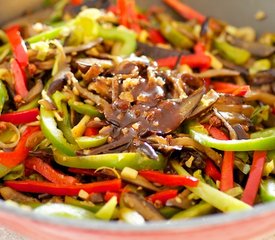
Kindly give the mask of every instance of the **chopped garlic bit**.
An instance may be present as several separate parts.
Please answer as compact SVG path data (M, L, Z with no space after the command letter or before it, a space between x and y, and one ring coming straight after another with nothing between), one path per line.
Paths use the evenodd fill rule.
M89 197L89 193L85 191L82 189L81 189L78 194L79 197L85 200L87 200Z
M194 162L194 158L192 155L185 163L185 165L189 168L191 168L192 164L193 160Z
M123 178L130 179L136 179L137 175L138 175L138 171L129 167L125 167L125 169L124 167L121 173L121 177Z

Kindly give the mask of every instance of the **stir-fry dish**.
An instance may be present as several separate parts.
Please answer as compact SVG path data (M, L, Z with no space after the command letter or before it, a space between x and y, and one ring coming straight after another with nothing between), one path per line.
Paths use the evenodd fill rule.
M165 10L157 6L144 9L133 0L101 1L62 1L53 3L51 13L38 14L35 19L29 16L3 27L0 34L0 196L5 202L37 213L75 219L94 219L123 221L132 224L143 224L147 221L187 219L210 214L251 210L254 205L275 200L275 166L275 34L267 33L258 37L252 27L237 28L212 17L207 17L177 0L164 0L165 4L177 12L178 18L168 15Z

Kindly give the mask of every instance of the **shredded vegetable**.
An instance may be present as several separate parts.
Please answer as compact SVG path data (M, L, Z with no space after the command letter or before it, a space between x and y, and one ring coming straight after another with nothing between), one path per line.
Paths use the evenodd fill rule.
M274 34L269 33L257 38L253 28L238 28L203 14L177 0L164 0L165 4L175 10L182 18L176 19L155 7L145 10L136 5L135 0L118 0L113 6L106 1L83 1L56 1L52 15L39 24L32 22L3 29L0 46L0 199L30 206L38 214L77 219L97 219L101 221L123 221L130 224L141 225L151 221L188 219L223 212L248 211L258 204L275 200L274 186L275 118L275 89L274 85L275 69L275 47Z

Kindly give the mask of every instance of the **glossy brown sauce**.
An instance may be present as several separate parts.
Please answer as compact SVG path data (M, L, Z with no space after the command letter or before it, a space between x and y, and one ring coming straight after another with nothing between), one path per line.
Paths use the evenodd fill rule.
M107 120L117 127L122 128L134 128L138 135L142 135L150 133L165 134L177 129L183 121L187 118L198 104L204 93L204 89L199 89L185 99L168 99L168 93L165 89L165 83L166 79L161 78L154 67L135 66L133 63L123 63L124 70L120 65L115 72L120 74L133 76L136 69L140 69L143 68L142 70L146 78L140 76L136 79L136 83L131 86L130 93L133 99L128 101L124 99L117 98L112 104L112 111L104 113ZM119 84L123 85L123 81L128 81L125 78L120 80ZM120 85L119 89L124 89Z

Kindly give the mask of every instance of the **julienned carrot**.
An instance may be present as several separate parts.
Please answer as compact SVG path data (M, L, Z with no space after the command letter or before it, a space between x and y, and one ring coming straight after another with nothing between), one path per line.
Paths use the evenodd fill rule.
M234 184L233 169L234 171L234 152L230 151L225 151L224 153L221 171L221 175L220 180L221 181L220 186L220 190L225 192L230 189L233 188ZM215 127L208 125L204 125L204 126L208 131L210 135L214 138L221 140L229 140L229 139L225 133L219 129Z
M185 64L192 68L208 69L211 64L211 58L208 56L204 54L189 54L191 55L187 55L181 56L180 63L181 65ZM176 64L178 59L178 56L173 56L165 58L159 59L158 58L157 62L160 67L168 67L172 68L175 67Z
M31 157L27 159L26 158L25 165L26 167L34 170L41 174L44 177L48 180L54 183L59 184L75 184L79 182L77 179L71 176L64 175L64 174L57 171L50 165L41 159L37 157Z
M233 171L234 165L234 152L230 151L225 151L224 154L222 166L221 173L221 177L220 190L225 192L230 189L234 187Z
M249 85L245 85L241 86L235 84L223 82L212 82L212 87L213 85L214 90L218 91L216 92L232 94L234 96L245 96L248 91L250 90L250 86Z
M199 23L203 23L206 19L206 17L202 14L195 10L189 6L183 3L178 0L163 0L164 2L172 8L179 14L183 17L189 20L196 19Z
M206 164L205 171L206 175L207 175L212 178L216 181L219 180L220 182L221 178L221 174L217 168L214 164L210 159L206 159Z
M138 173L143 177L152 182L161 184L165 186L183 186L196 187L199 181L195 178L191 176L181 176L173 174L165 174L157 171L147 170L138 171L140 172Z
M253 161L251 167L250 172L241 200L250 205L253 205L255 201L256 197L259 187L265 162L267 153L266 151L255 151L253 157Z
M167 200L174 198L177 196L178 192L176 189L167 189L169 190L164 190L153 194L147 197L147 201L148 200L154 203L154 202L159 201L164 205L165 204Z

